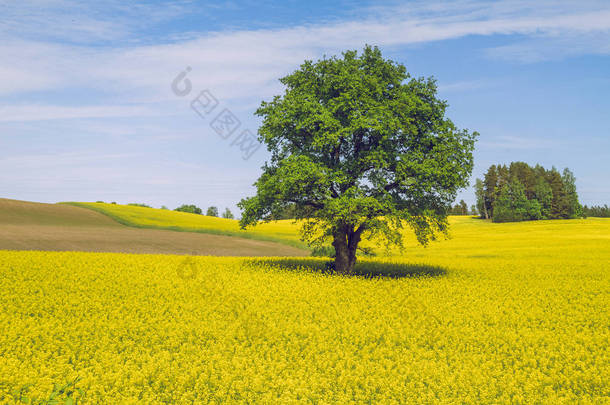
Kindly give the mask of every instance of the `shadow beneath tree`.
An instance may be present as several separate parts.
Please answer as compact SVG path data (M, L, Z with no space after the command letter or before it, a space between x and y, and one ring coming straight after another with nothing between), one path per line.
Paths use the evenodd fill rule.
M346 276L352 276L370 278L405 278L438 277L445 276L448 272L444 267L421 264L395 263L366 260L357 262L353 272ZM305 271L331 275L342 275L334 270L334 261L322 258L257 258L255 259L247 259L246 263L256 267L269 268L278 270L301 271Z

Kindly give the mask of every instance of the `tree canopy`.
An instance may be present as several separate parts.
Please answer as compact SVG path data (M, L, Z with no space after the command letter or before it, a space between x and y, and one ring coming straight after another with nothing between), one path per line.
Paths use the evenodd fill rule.
M198 214L202 214L202 209L193 204L184 204L179 207L175 208L174 211L184 212L189 213Z
M262 103L256 114L263 118L258 133L259 139L272 154L256 184L256 195L242 200L238 206L243 210L241 225L245 227L281 216L289 208L295 219L304 220L302 235L304 240L315 246L331 240L336 252L335 270L348 274L354 267L359 242L363 237L380 236L390 243L402 246L401 230L406 224L412 228L420 243L425 244L447 230L447 212L459 189L466 186L473 166L473 152L476 133L458 129L445 115L447 103L437 97L437 87L434 78L412 78L403 65L384 59L378 48L367 46L360 55L355 51L344 52L342 56L304 62L297 71L279 80L285 87L284 94Z

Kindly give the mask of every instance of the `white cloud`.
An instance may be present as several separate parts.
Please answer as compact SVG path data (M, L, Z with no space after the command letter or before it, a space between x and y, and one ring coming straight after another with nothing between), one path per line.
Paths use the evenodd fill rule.
M0 45L0 95L16 97L38 91L65 92L77 89L70 104L81 102L111 104L106 106L67 107L63 106L20 105L0 107L0 121L63 119L90 117L131 116L167 113L167 102L177 99L170 91L170 82L186 65L194 68L189 75L196 91L208 89L222 101L240 100L232 105L252 105L252 98L265 99L281 90L277 78L289 73L304 60L337 53L346 48L360 48L366 43L388 47L451 39L471 35L522 34L526 39L518 43L490 49L487 54L492 57L527 62L588 53L610 53L610 7L601 1L575 4L543 0L532 6L530 2L490 3L482 1L467 1L435 3L417 2L407 6L370 9L366 19L284 28L202 33L197 38L160 44L130 45L133 33L126 26L164 21L185 12L189 3L180 3L164 9L140 5L133 10L119 2L111 2L108 7L117 17L113 19L99 7L88 8L66 0L57 0L50 3L27 2L23 9L12 5L0 25L0 34L4 37ZM441 85L443 91L463 91L488 85L483 80ZM123 38L122 46L87 46L86 41ZM80 44L58 40L78 36L84 38ZM31 39L35 37L44 38L45 42ZM24 34L25 29L37 35Z
M477 90L494 86L498 84L498 80L480 79L475 80L459 81L458 82L450 83L443 84L443 83L438 84L438 88L439 92L459 92Z
M306 58L316 58L324 53L333 54L347 48L359 48L366 43L388 46L395 46L450 39L471 35L520 34L531 36L536 41L497 48L489 52L492 56L530 60L566 55L564 43L569 43L569 54L588 53L608 53L610 32L610 8L593 3L587 7L568 7L565 3L541 2L536 9L525 3L492 5L479 2L461 2L456 5L443 4L443 8L421 5L408 10L392 9L395 15L389 16L378 13L365 20L275 29L205 33L198 38L166 44L123 46L119 48L101 48L8 38L0 48L4 57L0 63L0 95L30 91L79 87L102 89L123 98L146 100L174 97L168 90L170 80L185 66L193 66L192 79L200 86L214 90L223 97L265 96L278 89L277 78L293 69Z
M141 2L126 2L119 0L106 0L102 2L87 2L72 0L22 0L0 2L0 11L3 18L0 22L0 37L13 37L32 40L45 37L45 41L60 41L77 44L102 43L128 39L132 41L143 42L134 37L135 31L156 23L165 21L188 12L188 2L166 2L162 6L149 4Z
M565 57L577 56L583 54L610 54L610 36L609 32L599 31L577 35L571 34L558 37L554 36L546 36L538 37L512 44L493 48L487 50L487 54L491 57L509 61L515 61L523 63L533 63Z
M490 139L481 139L478 143L478 147L515 150L551 149L550 148L557 149L562 143L556 139L536 137L513 136L509 135L503 135L501 136L497 136Z
M10 105L8 106L0 106L0 122L23 121L36 121L60 119L91 118L114 117L150 116L158 114L145 106L67 106L45 105Z

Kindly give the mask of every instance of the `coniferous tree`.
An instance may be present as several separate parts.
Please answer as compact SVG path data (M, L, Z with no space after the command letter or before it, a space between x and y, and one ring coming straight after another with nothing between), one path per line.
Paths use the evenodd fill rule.
M485 190L485 195L484 195L486 211L488 213L489 217L493 218L493 208L496 196L498 185L498 174L497 169L495 165L491 165L488 170L485 176L484 182Z
M582 214L582 210L580 204L578 200L578 196L576 191L575 178L574 174L566 167L563 172L562 178L566 195L567 208L566 217L569 218L579 218Z
M550 171L547 172L547 180L552 191L553 199L552 197L550 218L555 219L568 218L569 212L569 202L566 193L562 177L554 166Z

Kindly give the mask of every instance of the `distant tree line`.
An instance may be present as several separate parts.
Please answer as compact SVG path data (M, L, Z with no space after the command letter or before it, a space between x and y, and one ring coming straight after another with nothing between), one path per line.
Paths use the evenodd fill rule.
M176 211L196 214L203 215L203 210L197 206L193 204L184 204L174 209ZM219 217L219 212L217 206L210 206L206 212L206 216ZM226 219L234 219L234 215L227 207L221 216ZM133 206L149 208L153 207L149 205L144 203L129 203L126 205ZM160 208L166 210L169 208L164 205ZM95 203L104 203L104 201L99 200ZM110 204L117 204L114 201Z
M610 207L607 206L609 205L599 206L593 206L589 207L585 204L582 208L583 216L588 217L595 217L610 218Z
M467 203L463 200L460 200L460 202L449 209L449 215L476 215L479 213L478 212L475 205L472 205L469 210Z
M195 205L193 204L184 204L179 207L174 209L174 211L184 212L196 214L203 215L203 210ZM219 217L219 211L216 206L209 206L206 211L206 216ZM222 213L222 217L228 219L233 219L234 217L233 213L231 212L229 208L226 208L224 212Z
M512 162L509 166L503 165L494 165L490 166L483 180L477 179L475 185L475 191L477 203L477 210L482 218L490 218L495 222L509 222L544 219L567 219L583 217L583 207L579 204L574 175L568 168L564 169L562 174L554 167L548 170L539 165L532 167L523 162Z

